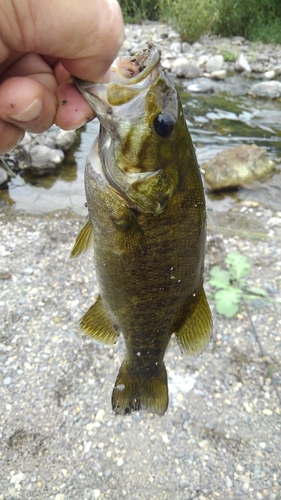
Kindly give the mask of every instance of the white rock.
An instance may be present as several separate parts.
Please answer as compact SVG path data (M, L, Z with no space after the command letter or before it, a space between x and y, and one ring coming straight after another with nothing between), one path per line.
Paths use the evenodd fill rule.
M229 476L227 476L225 477L225 481L227 488L230 488L228 489L232 488L233 484Z
M270 80L272 81L264 82L260 82L256 84L253 85L250 89L249 93L254 96L261 97L275 98L280 97L281 93L281 82L276 80Z
M243 54L240 54L238 58L235 63L235 70L239 72L245 71L250 72L251 72L251 68L246 58Z
M32 170L38 170L39 174L53 170L62 163L64 158L64 154L62 150L58 149L52 149L46 146L42 145L35 145L30 149L31 165Z
M209 74L209 78L216 80L223 80L225 79L227 75L227 71L222 69L222 70L215 71Z
M202 54L202 55L199 56L197 60L198 65L200 66L204 66L208 60L209 59L207 55Z
M60 130L56 137L55 141L58 148L62 149L64 151L68 150L73 144L75 140L76 136L76 131L74 130L67 131L63 130Z
M90 450L92 446L92 441L88 441L85 446L84 449L84 453L87 454Z
M176 54L180 54L182 50L181 47L181 43L179 42L173 42L170 46L170 50Z
M209 73L215 72L221 70L224 60L222 55L217 55L213 56L207 61L206 66L206 71Z
M173 31L169 33L168 38L170 40L180 39L180 37L179 33L178 33L174 31Z
M185 58L181 57L176 59L172 65L172 72L178 77L182 77L191 79L199 77L201 74L201 70L196 62L192 61L189 61Z
M163 68L167 70L167 71L171 71L172 65L172 60L170 59L164 59L162 62L162 64Z
M270 227L279 226L281 226L281 218L277 217L271 217L268 221L267 225Z
M270 71L266 71L264 74L264 78L268 79L269 80L273 79L275 76L275 71L273 70L268 70Z
M25 474L21 472L17 474L16 474L11 477L10 482L11 484L15 484L15 485L19 484L26 479L26 474Z
M96 421L103 421L105 416L105 410L101 409L99 409L96 415Z
M213 85L210 80L201 79L196 83L194 83L187 86L186 88L188 92L197 93L211 93L215 90L214 89Z

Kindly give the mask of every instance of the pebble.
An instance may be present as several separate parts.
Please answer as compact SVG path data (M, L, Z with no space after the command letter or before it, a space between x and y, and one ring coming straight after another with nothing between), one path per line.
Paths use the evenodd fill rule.
M210 78L214 80L223 80L225 79L227 75L227 71L222 69L223 70L219 70L211 72L208 76Z
M275 71L273 70L268 70L270 71L266 71L264 74L264 78L268 79L269 80L274 78L275 76Z
M13 475L10 480L10 483L13 484L17 485L24 481L26 478L26 474L25 474L21 472L20 473Z
M226 487L230 489L233 487L233 483L228 475L227 477L226 475L225 479Z
M202 80L195 83L191 84L190 84L186 86L186 90L193 93L210 93L214 92L214 87L211 81Z
M264 415L271 416L273 414L272 410L268 409L265 409L262 411Z
M105 410L101 409L99 410L98 411L95 418L97 420L95 421L102 422L104 420L105 414Z
M11 377L7 377L3 380L3 384L6 386L10 385L12 381Z
M181 489L184 489L190 486L190 480L186 479L182 479L181 481L180 479L179 485Z

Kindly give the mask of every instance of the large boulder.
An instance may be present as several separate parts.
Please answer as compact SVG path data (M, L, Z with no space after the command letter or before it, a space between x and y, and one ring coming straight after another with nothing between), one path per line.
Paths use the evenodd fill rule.
M186 59L185 57L179 57L174 61L172 65L171 70L177 77L181 78L194 79L200 76L201 76L202 72L199 66L195 61Z
M257 83L252 86L249 91L249 94L253 96L254 97L277 98L281 96L281 82L277 80L273 80L269 81L266 81Z
M207 73L211 73L216 72L221 70L223 65L224 59L222 55L218 54L211 57L206 63L206 71Z
M202 165L202 168L205 172L205 180L208 188L212 191L241 187L251 184L254 180L263 180L271 174L275 168L274 162L266 157L266 150L254 145L240 145L220 152L212 159Z

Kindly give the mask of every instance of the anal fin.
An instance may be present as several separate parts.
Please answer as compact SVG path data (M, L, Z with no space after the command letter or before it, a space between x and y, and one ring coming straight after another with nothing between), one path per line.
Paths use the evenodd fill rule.
M96 301L89 309L82 318L80 322L80 327L82 331L99 341L108 344L113 344L117 342L118 336L118 329L115 329L105 308L100 295L96 298Z
M196 356L202 353L207 348L212 332L212 318L209 306L206 297L203 286L197 291L197 300L186 305L185 311L185 318L178 327L177 325L173 332L176 336L185 354L193 356Z
M68 258L69 260L73 260L77 258L86 252L93 247L93 228L90 219L88 219L86 223L80 231L70 252Z

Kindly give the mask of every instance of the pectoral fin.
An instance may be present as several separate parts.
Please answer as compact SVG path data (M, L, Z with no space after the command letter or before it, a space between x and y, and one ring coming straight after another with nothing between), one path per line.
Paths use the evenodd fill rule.
M179 319L177 320L174 332L185 354L195 356L201 354L207 348L212 331L212 319L211 314L204 290L203 287L197 292L195 300L186 304L185 309L182 310L182 317L185 311L185 319L180 323Z
M101 296L98 296L97 301L93 304L82 318L80 322L80 327L82 331L99 341L108 344L113 344L117 342L118 336L118 330L114 328L102 301Z
M86 252L93 247L93 227L89 218L86 223L83 227L79 233L71 250L68 257L69 260L73 260L77 258Z
M116 248L131 257L138 257L146 254L148 250L145 236L138 222L137 217L134 213L115 192L110 192L110 196L114 202L111 205L111 212L110 216L116 232Z
M146 254L148 250L146 240L143 232L136 219L137 218L125 222L128 222L127 227L122 228L119 221L117 225L115 221L117 244L118 248L121 248L124 254L137 258Z

